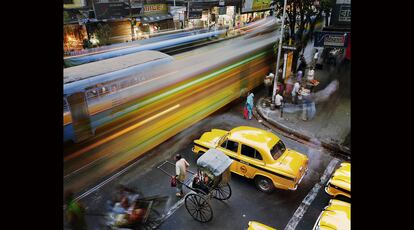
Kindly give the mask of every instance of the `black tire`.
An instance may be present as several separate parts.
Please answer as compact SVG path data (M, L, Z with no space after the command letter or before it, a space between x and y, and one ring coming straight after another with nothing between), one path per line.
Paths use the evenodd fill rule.
M205 223L212 220L213 216L212 208L211 207L208 201L205 197L198 194L190 194L185 197L185 206L189 214L196 220L200 222Z
M197 155L196 154L196 159L195 159L197 163L197 160L206 152L202 151L199 151Z
M230 198L232 194L232 191L230 185L227 183L223 185L220 185L212 191L213 198L217 199L218 200L226 200Z
M351 203L351 198L347 197L343 195L338 195L333 199L335 199L349 203Z
M268 178L260 176L256 176L258 177L255 177L255 184L258 189L259 190L266 193L270 193L274 191L275 189L275 188L272 181Z

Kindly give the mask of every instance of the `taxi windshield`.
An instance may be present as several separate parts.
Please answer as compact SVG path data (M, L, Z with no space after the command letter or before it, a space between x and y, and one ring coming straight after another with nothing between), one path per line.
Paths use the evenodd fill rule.
M277 142L271 150L271 154L274 160L276 160L285 152L286 148L283 142L281 141L283 140L279 140L279 142Z

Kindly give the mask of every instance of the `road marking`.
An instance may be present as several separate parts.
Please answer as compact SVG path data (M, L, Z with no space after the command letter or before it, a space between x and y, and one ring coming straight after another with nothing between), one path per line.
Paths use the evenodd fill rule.
M302 202L298 208L295 212L293 216L289 221L286 227L285 226L285 230L294 230L300 221L310 205L315 198L321 187L322 188L326 182L329 178L329 175L334 171L335 167L339 161L340 160L335 158L331 160L329 164L325 170L323 175L320 180L312 189L307 195Z

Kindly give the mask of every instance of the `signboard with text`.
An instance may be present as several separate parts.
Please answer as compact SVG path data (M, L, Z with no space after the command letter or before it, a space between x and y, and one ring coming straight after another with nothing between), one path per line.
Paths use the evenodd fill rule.
M244 3L242 10L243 13L246 12L258 11L270 9L270 6L271 0L245 0Z
M143 9L144 9L143 11L144 15L163 14L167 14L168 11L167 4L144 4Z
M341 5L339 10L339 14L338 21L341 22L350 22L351 20L351 6L349 5Z
M314 45L316 47L329 47L342 48L346 48L348 44L348 40L349 34L345 33L335 32L329 32L324 31L320 32L315 32L315 36Z

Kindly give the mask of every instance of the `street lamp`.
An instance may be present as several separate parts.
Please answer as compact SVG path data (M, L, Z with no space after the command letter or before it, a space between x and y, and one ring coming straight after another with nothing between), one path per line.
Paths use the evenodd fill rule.
M287 0L284 0L283 12L281 30L281 36L279 42L278 52L277 59L275 76L273 90L272 100L272 104L275 104L275 97L277 88L277 84L279 72L279 68L281 52L283 36L284 32L284 25L286 12L286 8ZM276 17L276 14L275 15Z

